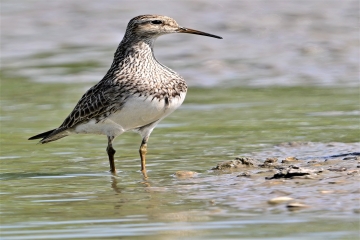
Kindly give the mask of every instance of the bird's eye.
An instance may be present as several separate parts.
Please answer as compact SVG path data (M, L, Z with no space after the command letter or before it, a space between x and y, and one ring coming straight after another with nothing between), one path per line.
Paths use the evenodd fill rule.
M154 20L150 22L153 24L162 24L163 22L159 20Z

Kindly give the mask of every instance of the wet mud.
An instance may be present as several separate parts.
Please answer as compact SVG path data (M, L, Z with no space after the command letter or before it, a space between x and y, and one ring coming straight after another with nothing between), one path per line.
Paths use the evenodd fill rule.
M342 149L346 144L342 143L333 143L326 145L303 142L290 142L280 144L275 147L286 148L293 153L299 152L296 156L281 157L269 155L264 159L264 154L260 154L248 157L238 157L232 160L224 161L219 163L210 170L217 174L230 174L230 176L236 176L240 180L246 178L253 195L257 193L268 199L266 200L269 207L280 205L284 205L287 210L291 211L311 209L311 211L318 210L332 209L345 210L340 207L345 205L351 208L353 213L359 213L359 192L360 152L340 152L336 154L320 156L310 156L303 151L313 152L312 147L330 146L334 148ZM332 196L327 201L325 195ZM255 207L250 202L248 208ZM335 204L332 206L325 207L331 204ZM264 192L263 186L267 188Z

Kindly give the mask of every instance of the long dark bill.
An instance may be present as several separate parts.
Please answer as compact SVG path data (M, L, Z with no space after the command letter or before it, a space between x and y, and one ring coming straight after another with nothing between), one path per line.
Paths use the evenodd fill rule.
M222 39L222 37L207 33L192 29L186 28L180 27L182 28L179 28L178 32L181 33L186 33L200 35L211 37L215 38Z

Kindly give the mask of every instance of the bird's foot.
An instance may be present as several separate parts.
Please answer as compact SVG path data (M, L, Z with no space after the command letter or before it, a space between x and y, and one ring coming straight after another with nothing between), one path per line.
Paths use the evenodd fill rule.
M110 169L109 171L113 176L117 176L117 172L116 169Z
M143 173L144 180L147 180L148 178L146 169L145 168L141 170L142 175Z

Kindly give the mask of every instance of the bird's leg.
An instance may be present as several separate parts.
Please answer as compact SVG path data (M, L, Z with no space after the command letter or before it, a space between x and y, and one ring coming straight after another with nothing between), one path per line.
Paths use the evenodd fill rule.
M115 149L113 149L112 144L113 139L114 141L114 137L112 136L108 136L108 144L107 149L106 149L108 154L110 166L110 172L114 174L115 173L116 173L115 165L114 160Z
M147 143L148 137L144 137L146 138L143 138L139 151L141 160L141 172L144 174L145 178L147 177L146 172L146 159L147 147Z

